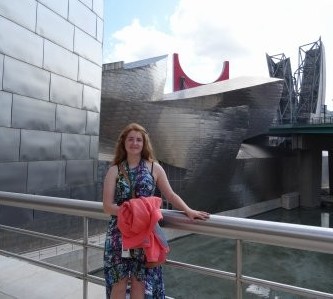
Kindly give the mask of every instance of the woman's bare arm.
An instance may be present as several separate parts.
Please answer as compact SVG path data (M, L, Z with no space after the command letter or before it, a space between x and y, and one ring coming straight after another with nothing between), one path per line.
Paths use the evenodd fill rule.
M200 219L205 220L209 218L209 213L203 211L199 211L192 209L182 200L180 196L175 193L170 185L169 181L165 172L161 165L155 162L154 165L154 174L156 181L157 186L161 192L164 197L177 209L185 212L187 216L191 219Z
M119 208L115 203L114 200L115 193L116 181L118 174L118 169L116 165L115 165L111 167L110 167L108 171L104 180L103 191L103 208L105 213L109 215L117 215Z

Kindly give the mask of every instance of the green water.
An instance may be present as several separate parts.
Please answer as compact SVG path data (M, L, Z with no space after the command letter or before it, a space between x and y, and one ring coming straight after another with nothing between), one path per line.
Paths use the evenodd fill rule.
M333 255L259 244L243 242L243 274L249 276L283 283L333 294ZM170 241L171 252L168 258L177 261L235 273L236 269L235 264L235 252L236 241L195 234ZM233 281L203 275L185 270L165 266L163 267L166 292L167 296L176 299L235 299L235 286ZM328 208L304 209L299 208L293 210L277 209L251 218L255 219L316 226L321 226L321 213L326 212L330 214L330 227L333 228L333 207ZM305 297L279 292L273 290L252 285L244 285L243 290L243 299L265 298L270 299L305 299ZM93 274L103 277L103 272Z
M243 250L243 274L249 276L316 290L333 294L333 259L332 255L266 245L244 243ZM191 235L180 239L170 242L171 251L168 259L212 268L235 273L235 241L201 235ZM185 270L177 269L165 266L164 273L167 295L173 298L182 299L210 298L229 299L235 298L235 288L234 281L205 276ZM279 209L251 218L258 219L317 226L321 226L321 213L324 209L300 209L290 210ZM298 299L305 298L251 285L243 288L243 299L258 298L287 299ZM324 210L332 215L332 211Z

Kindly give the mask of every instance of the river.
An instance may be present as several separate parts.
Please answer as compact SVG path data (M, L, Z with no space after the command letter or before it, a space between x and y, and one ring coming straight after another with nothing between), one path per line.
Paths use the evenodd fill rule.
M316 290L324 292L333 293L333 260L332 255L259 244L245 243L243 249L243 274L259 278ZM226 271L235 272L235 241L200 235L190 235L170 242L171 250L169 259L218 269ZM206 276L184 270L164 266L164 273L167 295L176 299L234 299L235 287L232 281ZM251 218L256 219L299 224L317 226L321 226L321 213L325 212L333 217L333 211L332 207L308 209L300 208L291 210L277 209ZM281 299L300 299L304 297L284 293L253 285L244 287L243 299L258 298Z

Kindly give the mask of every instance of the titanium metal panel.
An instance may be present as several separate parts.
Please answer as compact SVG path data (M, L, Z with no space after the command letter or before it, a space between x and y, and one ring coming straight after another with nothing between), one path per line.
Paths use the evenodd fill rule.
M265 147L253 144L242 144L236 160L236 167L233 178L230 184L230 192L228 196L228 201L238 205L231 208L246 206L269 199L276 199L285 193L294 192L298 187L298 180L294 180L298 175L298 159L296 154L285 149L274 147Z
M261 146L254 144L245 144L243 143L240 148L237 157L237 159L254 159L256 158L261 159L268 158L272 158L275 156L272 152L272 148L265 148Z
M37 2L34 0L24 0L26 1L18 0L12 0L10 1L0 1L0 14L8 19L12 20L26 28L32 31L36 30L35 29L36 21L36 12Z
M69 160L68 162L67 160L66 173L66 184L75 185L84 185L93 183L94 164L94 160Z
M163 99L164 88L166 80L167 60L167 55L161 56L143 60L137 62L124 64L120 63L103 64L102 83L102 97L122 100L143 101L155 101Z
M52 72L62 75L75 81L78 75L78 56L75 54L49 41L45 40L44 43L44 68Z
M98 17L97 18L97 40L102 43L103 41L104 28L104 24L103 20Z
M33 220L33 210L29 209L24 209L6 206L1 206L0 209L0 214L1 224L11 226L20 226L24 224ZM12 216L15 215L15 217Z
M99 164L99 160L95 159L96 160L92 160L94 161L93 170L94 170L93 177L94 182L96 182L96 186L100 185L99 184L99 170L98 168ZM97 201L101 201L102 199L101 197L97 197L96 199Z
M91 184L91 185L78 186L74 186L71 191L70 198L83 200L94 201L95 201L97 193L96 190L96 186L95 184Z
M74 52L87 59L99 65L103 64L102 63L102 50L101 52L102 45L100 42L86 33L77 28L75 28L74 43Z
M82 108L82 95L83 85L77 82L55 74L51 74L50 98L51 101L60 104L76 108Z
M23 161L29 161L52 160L56 160L60 159L60 152L61 134L59 133L43 131L21 130L21 137L20 160Z
M98 159L99 142L99 136L90 136L90 158L93 159Z
M83 90L83 101L82 108L88 110L95 112L100 112L101 96L101 91L98 89L96 89L86 85L84 85Z
M213 110L219 107L233 107L243 105L249 105L249 129L246 138L250 138L261 134L266 133L268 127L272 124L278 105L283 86L283 80L271 78L249 77L241 77L200 86L195 88L187 89L165 95L162 102L163 105L178 107L189 106L198 109Z
M93 11L102 19L104 15L104 0L94 0L93 3Z
M29 162L28 172L27 189L28 193L34 193L38 191L50 189L55 188L63 188L65 185L65 175L66 161L35 161L33 162Z
M28 162L12 162L10 163L0 163L0 190L10 192L22 193L26 193L27 171L28 166Z
M73 50L74 29L74 25L68 22L64 19L52 11L42 5L38 5L37 14L37 20L36 33L44 37L69 50Z
M92 9L93 4L93 0L80 0L81 2L85 4L85 5L91 9Z
M100 119L100 114L95 112L87 111L87 121L86 130L86 134L95 135L99 135Z
M277 108L279 101L282 89L282 81L270 84L265 84L237 92L226 93L222 105L224 106L239 105L243 105L248 104L250 108L249 123L249 130L246 138L256 137L255 136L266 133L268 128L270 127L276 114L276 109L274 110L271 108L275 107Z
M56 0L58 1L50 0L39 0L39 2L44 4L47 7L60 15L66 19L67 19L68 13L68 0ZM19 1L21 0L16 0Z
M273 158L265 158L259 159L255 158L249 159L237 159L237 162L234 176L231 185L228 201L233 203L234 207L239 207L246 206L269 199L280 198L282 188L280 179L282 170L283 169L281 159L275 157ZM236 188L236 186L240 186L240 188Z
M19 154L20 134L20 130L16 129L0 127L0 162L15 161L19 161Z
M69 197L72 192L78 194L86 192L92 193L89 186L96 184L97 176L96 166L98 153L101 76L101 65L103 34L103 0L89 0L89 9L82 1L56 0L0 0L0 177L0 190L15 192L43 194L51 193L56 196ZM45 224L34 220L32 211L27 212L28 218L14 210L8 210L8 219L12 219L15 223L24 222L36 227ZM94 30L93 36L82 32L78 33L74 51L74 28L78 28L69 18L85 30ZM66 182L66 167L67 175L74 174L73 185ZM56 228L67 229L66 223L59 223ZM79 55L85 55L95 62L89 61ZM71 159L80 159L78 163L70 163ZM5 219L1 213L0 223ZM87 111L92 113L87 117ZM77 188L77 183L83 184ZM86 183L88 189L83 189ZM74 138L70 137L74 133Z
M86 123L87 113L86 111L74 108L58 105L56 111L56 131L61 132L74 133L81 134L85 134Z
M0 86L1 90L3 87L2 82L3 84L3 73L4 59L4 55L0 54Z
M0 126L6 127L10 127L11 125L11 120L12 100L12 95L13 94L1 91L0 92L0 107L1 105L0 114ZM0 79L1 81L1 77L0 75ZM0 59L1 61L1 56ZM1 64L0 66L1 68ZM0 73L1 75L1 71Z
M101 88L101 67L85 59L80 57L79 62L79 70L78 81L91 86L92 87L99 89Z
M46 71L31 65L11 58L6 55L4 62L4 68L5 70L3 78L3 89L11 92L39 99L49 101L49 96L50 74Z
M163 100L176 100L194 98L223 94L231 91L245 89L265 84L281 82L279 84L283 84L283 80L274 78L264 77L256 77L244 76L227 80L216 82L209 84L199 86L194 88L186 89L167 94L163 96Z
M44 190L39 190L35 192L35 194L49 196L55 197L70 198L70 192L71 187L67 185L67 186L62 187L60 188L56 188ZM52 214L52 215L56 215L53 213L52 213L40 211L39 212L35 211L34 219L42 218L43 216Z
M79 1L77 0L69 0L69 11L68 20L72 23L87 33L94 37L96 37L96 15L89 9Z
M43 57L43 39L35 34L29 30L22 27L0 16L0 52L11 56L18 59L37 66L42 67ZM20 47L20 44L24 44L24 47Z
M89 156L89 154L90 136L85 135L71 134L67 134L63 133L62 135L61 150L61 158L66 160L77 159L82 160L91 158Z
M52 103L39 100L35 100L24 96L15 95L13 96L12 119L12 127L17 128L21 128L37 130L54 131L55 129L55 117L56 105Z

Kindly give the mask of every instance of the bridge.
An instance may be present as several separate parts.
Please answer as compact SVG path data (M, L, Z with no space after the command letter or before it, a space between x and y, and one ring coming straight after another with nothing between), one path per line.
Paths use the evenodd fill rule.
M279 124L271 126L268 130L267 134L270 138L272 142L283 142L290 151L291 152L298 156L299 166L300 167L297 179L299 182L301 205L306 206L315 206L320 204L318 201L319 196L318 195L321 190L322 164L323 151L328 151L328 157L329 187L329 193L332 194L333 188L333 164L332 160L333 146L333 121L332 117L319 117L305 123L287 124Z
M324 117L326 118L320 117L322 118L313 118L310 122L306 123L286 124L280 124L272 126L269 129L268 136L290 137L294 135L307 135L311 134L318 135L331 135L333 134L333 117Z

